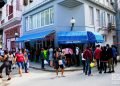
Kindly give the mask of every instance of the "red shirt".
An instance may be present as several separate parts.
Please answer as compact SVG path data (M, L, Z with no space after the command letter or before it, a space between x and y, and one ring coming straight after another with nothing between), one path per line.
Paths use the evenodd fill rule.
M101 58L101 54L102 50L100 48L96 48L95 53L94 52L95 59L100 59Z
M88 59L92 60L92 54L90 50L88 49L86 49L83 53L83 57L84 59Z
M24 62L24 54L22 54L18 53L17 55L16 53L16 61L19 62Z

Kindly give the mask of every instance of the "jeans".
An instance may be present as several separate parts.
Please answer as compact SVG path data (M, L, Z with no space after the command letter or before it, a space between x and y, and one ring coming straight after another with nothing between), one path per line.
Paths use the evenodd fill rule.
M113 58L110 58L108 61L108 67L110 72L113 71L114 71L114 69Z
M25 73L29 72L28 71L28 62L25 62L24 65L25 69Z
M90 75L91 73L90 60L91 59L86 59L85 64L85 75Z
M85 60L82 60L83 72L85 72Z

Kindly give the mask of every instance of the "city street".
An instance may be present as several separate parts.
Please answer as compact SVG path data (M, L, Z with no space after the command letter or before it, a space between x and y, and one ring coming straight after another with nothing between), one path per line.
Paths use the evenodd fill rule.
M2 85L0 85L1 86L28 86L26 85L31 86L57 86L55 85L60 86L120 86L120 75L117 74L120 74L120 64L118 64L115 68L115 73L113 73L109 74L109 73L106 74L102 73L104 74L99 74L95 68L92 70L93 74L93 76L87 76L82 73L82 71L66 72L65 71L65 76L67 77L60 77L60 73L59 72L59 77L56 77L55 73L53 72L46 72L44 71L31 69L30 73L26 74L22 74L24 75L21 77L19 77L19 76L15 70L14 69L14 73L12 77L12 80L8 81L6 81L6 78L3 78ZM116 78L117 76L117 80Z

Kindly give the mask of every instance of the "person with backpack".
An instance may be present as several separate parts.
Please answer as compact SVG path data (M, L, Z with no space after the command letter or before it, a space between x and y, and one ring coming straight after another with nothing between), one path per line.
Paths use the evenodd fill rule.
M0 78L4 78L2 76L2 72L5 67L6 71L6 75L8 76L8 78L7 80L11 80L10 71L11 73L10 69L10 65L11 65L9 61L9 58L8 51L5 50L4 52L4 56L1 60L3 61L3 63L0 67Z

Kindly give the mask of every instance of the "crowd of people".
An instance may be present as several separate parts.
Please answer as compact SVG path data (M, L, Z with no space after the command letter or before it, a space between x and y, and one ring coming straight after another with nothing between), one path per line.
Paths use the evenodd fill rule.
M27 53L26 49L19 49L18 51L13 53L12 51L4 50L5 51L1 50L0 54L1 52L0 59L1 63L2 61L2 65L0 67L0 78L3 78L2 73L3 73L3 69L5 69L6 74L8 77L7 81L8 80L11 80L11 73L13 68L14 70L15 66L13 65L17 64L18 66L18 72L20 75L21 77L22 75L22 69L25 69L25 73L28 73L29 71L29 65L28 67L29 62Z
M95 49L93 51L92 47L90 47L88 46L83 49L83 51L80 51L79 47L76 47L74 51L69 48L64 49L58 48L53 49L52 47L48 47L50 48L48 49L41 48L39 56L41 65L41 69L45 70L45 65L47 61L49 65L49 66L54 68L56 71L56 75L58 76L59 67L61 70L61 76L64 77L64 69L67 65L67 67L74 66L80 66L80 57L82 57L82 60L83 72L86 73L84 74L89 76L92 75L91 72L91 63L93 62L97 62L97 68L100 74L104 71L104 73L110 73L115 72L114 67L114 65L117 65L117 55L118 55L116 47L113 45L110 47L108 43L106 46L103 46L97 45ZM6 75L8 76L8 80L12 79L11 78L12 67L14 68L13 64L14 65L17 64L18 66L18 72L22 77L22 69L25 69L25 73L28 73L29 71L29 59L31 59L30 51L26 49L19 49L18 51L13 53L13 52L7 50L3 51L1 49L0 54L0 61L2 61L3 62L1 66L0 67L0 78L4 77L2 75L2 74L4 67L6 70ZM108 71L106 70L109 69Z
M83 72L85 72L85 75L91 75L91 68L90 65L92 61L93 63L93 61L97 63L97 68L100 74L101 74L103 70L105 74L106 73L111 73L115 72L114 67L114 65L117 65L117 55L118 55L116 47L113 45L112 44L111 48L109 44L105 45L107 46L103 46L97 45L94 51L91 51L93 50L89 47L85 47L87 48L83 51L82 56L83 60L82 58L83 64ZM107 72L107 67L109 69Z

